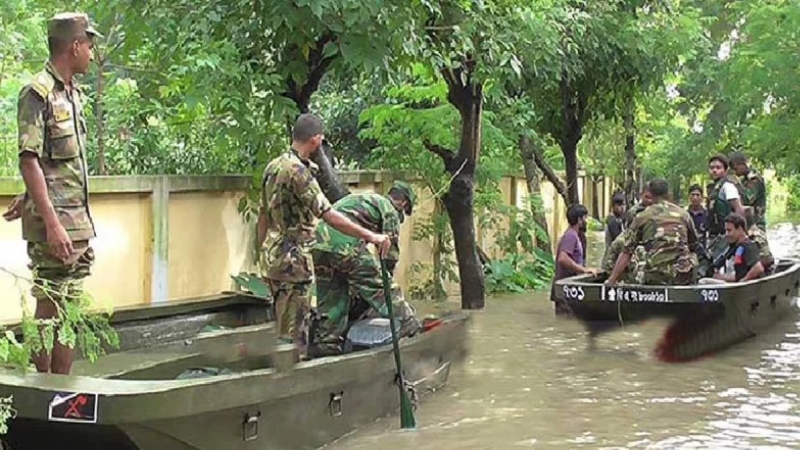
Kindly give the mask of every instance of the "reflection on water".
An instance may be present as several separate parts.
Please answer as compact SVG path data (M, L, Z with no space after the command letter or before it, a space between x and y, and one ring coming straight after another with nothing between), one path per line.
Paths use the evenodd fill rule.
M334 450L376 449L502 449L525 448L562 449L800 449L800 331L794 318L777 324L768 332L719 354L690 364L663 364L648 355L665 324L653 321L601 337L597 351L587 352L583 329L575 322L555 318L547 295L540 293L490 299L485 311L475 313L471 335L472 354L465 363L453 371L450 386L423 402L417 412L418 429L401 432L398 417L383 419L330 446ZM776 257L800 256L800 240L796 239L797 227L783 223L770 230L770 244ZM590 261L599 260L603 247L590 244Z

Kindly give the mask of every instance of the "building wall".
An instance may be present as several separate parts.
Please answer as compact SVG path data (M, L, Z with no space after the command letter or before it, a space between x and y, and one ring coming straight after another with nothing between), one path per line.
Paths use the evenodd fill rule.
M100 307L155 303L217 293L233 288L230 276L241 271L256 271L255 252L251 251L254 241L254 224L246 222L238 209L250 183L250 177L232 176L153 176L149 177L91 177L90 203L98 237L92 241L97 259L92 275L86 282L86 288ZM21 238L20 222L0 222L0 300L4 306L0 311L0 321L18 320L24 304L32 312L34 306L28 293L30 274L25 242ZM431 261L431 243L411 240L414 222L430 217L434 206L432 195L417 186L419 204L401 229L401 256L396 279L404 289L408 287L410 268L414 261ZM564 204L551 185L545 182L542 186L542 195L550 234L554 242L565 229ZM353 192L371 191L386 192L392 180L389 174L359 171L341 173L342 177ZM523 176L508 176L502 182L503 198L511 205L527 207L527 185ZM24 186L19 179L0 178L0 210L4 208ZM478 241L489 254L493 253L493 235L478 227ZM599 217L606 215L610 189L603 188ZM457 293L458 285L448 285L448 292ZM580 184L586 190L589 182Z

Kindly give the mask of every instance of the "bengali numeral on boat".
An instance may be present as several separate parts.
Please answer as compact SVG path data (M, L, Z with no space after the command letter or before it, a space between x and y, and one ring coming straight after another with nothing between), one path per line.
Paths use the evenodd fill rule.
M572 286L567 285L563 286L564 299L571 300L582 301L585 297L585 292L581 286Z
M701 292L701 297L703 302L719 302L719 291L715 289L702 289Z

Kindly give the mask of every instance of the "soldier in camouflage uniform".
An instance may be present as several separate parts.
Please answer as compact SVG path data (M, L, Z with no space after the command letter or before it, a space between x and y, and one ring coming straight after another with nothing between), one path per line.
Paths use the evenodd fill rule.
M767 195L765 182L762 176L748 166L748 162L746 156L740 152L735 152L731 154L729 159L730 165L738 178L742 187L742 203L745 208L753 210L755 225L765 231L766 227L766 201Z
M746 211L746 224L748 228L747 237L758 247L760 254L760 260L767 276L768 275L773 273L775 260L769 246L766 233L762 228L758 226L757 219L755 213L751 208Z
M86 73L93 58L94 38L101 36L90 24L87 15L76 13L61 13L48 20L48 40L50 57L43 70L35 75L30 83L21 90L18 101L18 115L20 171L26 187L19 214L9 212L5 218L12 221L21 215L23 237L26 241L33 279L32 295L37 299L35 318L50 318L58 315L55 303L82 295L82 280L90 274L95 255L88 241L96 235L89 209L88 180L85 147L87 131L80 90L74 81L73 75ZM43 353L33 356L38 372L69 374L73 357L72 350L55 340L52 355Z
M341 233L324 223L320 223L316 230L316 242L312 250L318 303L317 309L321 317L314 329L315 330L308 356L321 356L342 353L350 315L357 317L367 309L371 309L383 318L387 315L379 256L362 242ZM394 183L387 196L374 193L351 194L334 203L333 208L365 228L375 232L389 235L392 242L386 261L387 268L392 274L399 257L399 230L405 216L412 214L416 194L406 182L399 181ZM360 308L360 302L365 302L368 308Z
M669 190L667 182L661 178L648 183L647 190L653 199L653 203L635 217L625 236L625 244L607 283L614 284L620 280L623 272L628 265L637 246L643 246L646 253L644 264L642 284L653 285L690 285L696 282L698 261L695 253L698 237L692 220L684 209L666 200Z
M258 241L261 245L263 260L262 276L269 286L273 298L279 341L296 345L296 359L304 358L307 350L310 300L310 288L313 276L313 269L310 248L314 240L315 219L320 218L340 232L369 242L378 246L381 255L385 255L391 243L387 235L374 233L353 222L333 208L322 192L315 178L316 165L309 160L311 154L318 150L324 138L322 121L312 114L303 114L298 117L293 130L291 149L271 161L266 167L262 182L261 205L258 223Z
M625 236L634 218L648 206L652 203L652 199L647 191L643 193L641 203L628 210L623 217L624 231L613 240L603 256L601 268L606 274L611 275L617 260L623 249L627 238ZM643 256L643 247L639 246L631 256L631 260L628 266L625 267L622 277L623 283L638 283L636 276L640 270L638 270L645 259Z
M708 238L707 246L710 248L714 247L713 242L723 238L725 234L724 226L725 220L733 211L743 217L745 213L743 204L744 190L738 178L728 174L729 162L724 156L717 155L709 158L709 172L713 180L713 184L708 194L708 203L707 207L708 215L708 224L707 228Z

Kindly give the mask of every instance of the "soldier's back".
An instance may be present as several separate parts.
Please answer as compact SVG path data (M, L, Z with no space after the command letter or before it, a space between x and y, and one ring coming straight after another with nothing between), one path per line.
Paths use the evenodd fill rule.
M692 281L686 278L691 271L698 266L696 256L689 250L688 235L688 229L691 219L686 211L671 202L661 201L650 206L638 216L636 220L641 227L640 239L645 251L646 257L645 284L686 284Z
M389 214L397 214L390 200L381 194L369 192L365 193L351 194L342 198L333 205L333 209L341 213L357 224L375 233L383 233L384 218ZM365 241L346 235L324 222L320 222L316 227L314 250L349 255L354 253L361 247L366 245Z

